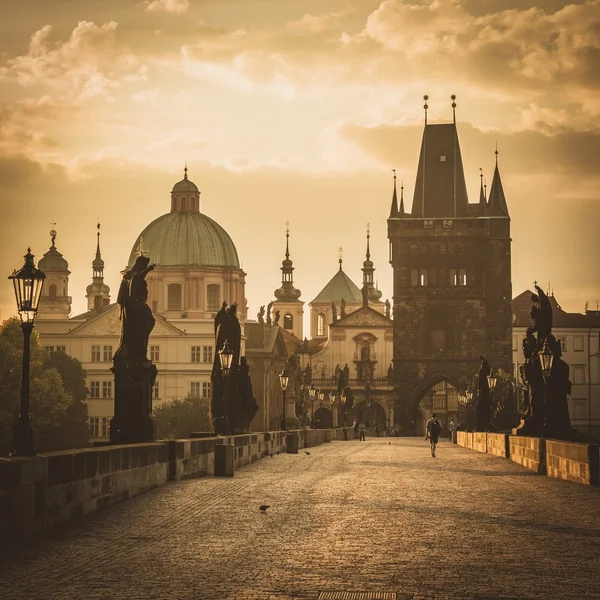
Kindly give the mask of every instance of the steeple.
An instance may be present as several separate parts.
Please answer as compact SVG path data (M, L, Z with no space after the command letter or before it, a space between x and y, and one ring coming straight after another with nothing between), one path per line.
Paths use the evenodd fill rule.
M479 208L479 212L480 216L485 216L487 211L487 201L484 186L484 180L483 175L482 168L480 168L480 185Z
M38 267L46 274L45 284L42 289L38 312L38 318L43 319L68 319L71 308L71 298L68 294L69 277L70 273L67 262L56 247L55 242L57 236L57 232L54 228L50 231L51 242L51 246L38 263ZM56 223L52 223L53 228Z
M406 216L406 214L404 204L403 190L404 190L403 182L402 181L401 188L401 196L400 203L399 216Z
M369 301L374 302L379 301L383 293L374 287L374 270L375 272L374 264L370 259L370 223L367 223L366 250L366 260L364 261L362 270L363 274L363 290L362 288L363 304L364 307L368 306Z
M290 260L289 245L289 221L286 221L286 243L285 258L282 262L282 284L280 288L275 290L274 294L278 301L295 301L299 299L301 292L293 286L293 273L294 269L292 260Z
M498 151L496 147L495 155L496 157L496 163L489 196L487 215L493 217L509 217L509 214L500 176L498 166Z
M100 232L101 224L97 222L97 245L95 258L92 262L93 275L91 284L86 287L86 297L88 301L88 310L95 310L100 313L106 305L110 304L110 287L104 283L103 269L104 271L104 262L101 256L100 245Z
M393 176L393 193L391 207L390 211L389 218L394 218L398 217L398 205L397 201L396 182L396 170L392 168Z

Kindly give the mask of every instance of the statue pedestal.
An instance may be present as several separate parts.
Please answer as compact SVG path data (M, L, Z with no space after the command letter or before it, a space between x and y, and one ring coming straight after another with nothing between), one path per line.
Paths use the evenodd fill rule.
M297 397L292 394L286 394L286 430L294 429L298 429L300 425L300 421L296 415L296 405Z
M536 420L531 418L522 418L518 427L512 429L512 435L530 437L541 437L543 429L543 421Z
M156 441L156 426L152 414L152 390L157 372L156 366L149 360L131 360L118 358L113 361L112 371L115 377L115 388L114 415L110 423L110 439L112 444L140 443Z

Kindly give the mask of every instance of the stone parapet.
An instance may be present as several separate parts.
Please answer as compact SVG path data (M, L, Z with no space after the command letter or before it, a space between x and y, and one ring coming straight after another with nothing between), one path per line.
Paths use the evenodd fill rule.
M497 456L506 458L510 458L510 445L509 434L497 433L487 433L487 453Z
M546 440L546 471L548 476L589 485L599 485L600 474L599 469L599 445L575 443L553 440Z
M488 432L472 432L472 449L483 453L487 453L487 442Z
M467 448L473 449L473 432L461 431L456 432L457 445Z
M546 441L544 438L530 437L524 437L511 435L509 451L511 460L539 474L546 475L546 462L545 458L546 446Z

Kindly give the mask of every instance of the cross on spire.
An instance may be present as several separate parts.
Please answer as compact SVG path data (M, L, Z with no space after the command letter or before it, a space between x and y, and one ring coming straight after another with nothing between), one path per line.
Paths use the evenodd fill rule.
M286 250L285 257L286 255L286 260L289 260L289 227L290 223L291 222L287 221L285 222L286 228Z
M343 248L341 245L338 250L339 254L339 269L342 270L343 254Z

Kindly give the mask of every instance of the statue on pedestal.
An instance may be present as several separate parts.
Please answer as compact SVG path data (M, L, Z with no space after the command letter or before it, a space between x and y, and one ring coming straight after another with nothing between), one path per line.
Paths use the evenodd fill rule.
M265 314L265 305L261 305L260 308L258 315L257 313L257 318L259 323L264 324L265 322L264 316Z
M118 294L117 301L120 307L121 329L121 339L113 358L113 366L111 370L115 376L115 405L114 415L111 421L111 443L135 443L152 441L156 439L155 421L152 417L152 390L157 374L157 368L147 357L148 338L156 322L150 308L147 304L148 288L145 276L154 269L154 265L149 265L150 259L140 254L132 268L124 273Z
M211 376L212 389L211 412L214 430L217 435L229 435L248 431L250 424L258 409L258 404L254 398L246 357L240 357L241 339L241 329L237 315L237 305L233 304L227 308L227 303L223 301L223 305L215 317L215 354ZM232 353L232 358L229 373L225 378L222 373L220 355L226 341Z
M480 355L481 364L478 376L477 420L476 425L476 431L489 431L492 418L491 394L487 377L491 374L490 364L484 356Z
M266 321L267 324L270 325L272 324L272 318L271 314L272 312L273 302L269 302L267 306L266 313L267 320Z
M332 322L335 323L336 323L338 319L337 315L337 311L336 306L334 302L331 303L332 315Z

